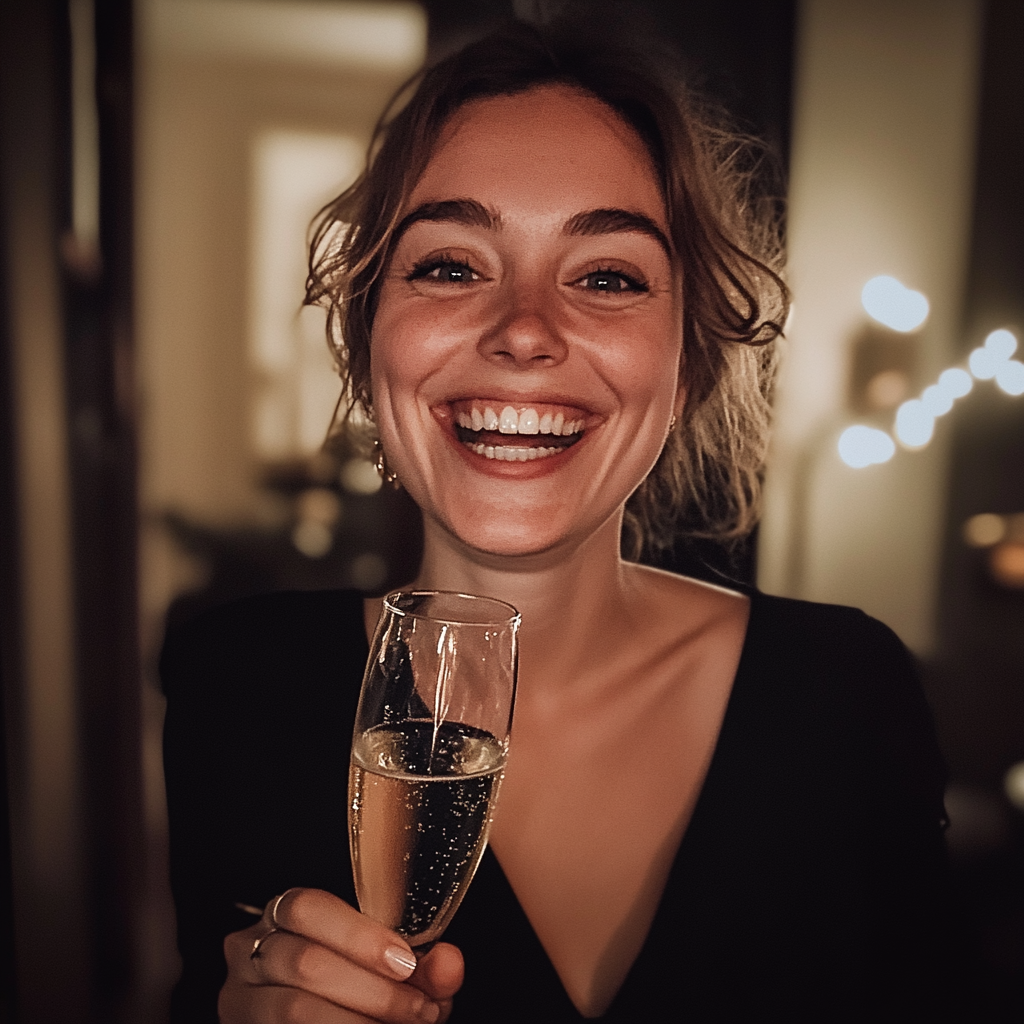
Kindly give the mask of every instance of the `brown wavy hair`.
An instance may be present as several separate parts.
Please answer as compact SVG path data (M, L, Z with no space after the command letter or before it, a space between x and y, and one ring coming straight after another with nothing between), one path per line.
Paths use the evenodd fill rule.
M627 503L622 547L630 558L670 548L680 534L730 541L744 537L756 522L769 422L768 395L774 368L774 345L787 315L789 296L781 274L781 249L775 205L759 196L757 185L758 147L730 129L716 110L687 90L664 59L643 48L587 37L579 28L515 24L477 41L417 75L401 89L377 125L364 171L353 185L321 211L313 224L306 303L326 306L328 339L344 386L330 436L347 432L371 438L370 343L377 298L404 205L426 167L446 123L466 102L558 83L579 89L604 102L635 130L649 152L660 181L672 242L682 266L683 318L681 377L687 396L681 421L676 424L656 465Z

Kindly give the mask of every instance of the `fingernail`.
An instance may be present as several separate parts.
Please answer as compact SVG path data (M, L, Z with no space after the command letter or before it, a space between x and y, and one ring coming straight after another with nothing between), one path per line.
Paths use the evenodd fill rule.
M384 957L391 969L403 980L409 977L418 965L414 954L400 947L390 947L384 951Z

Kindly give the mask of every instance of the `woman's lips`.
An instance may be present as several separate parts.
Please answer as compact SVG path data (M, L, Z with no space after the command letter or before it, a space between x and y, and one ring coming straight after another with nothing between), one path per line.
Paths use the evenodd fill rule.
M457 438L466 448L487 459L510 462L526 462L550 457L578 442L585 432L586 414L574 407L545 404L514 405L486 400L458 401L452 405L453 423Z

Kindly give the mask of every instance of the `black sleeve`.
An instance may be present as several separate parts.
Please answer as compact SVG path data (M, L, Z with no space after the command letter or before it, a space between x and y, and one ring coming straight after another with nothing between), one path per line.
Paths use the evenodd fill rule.
M267 595L220 608L171 633L165 643L159 666L167 698L164 753L170 835L170 869L183 971L172 997L172 1022L217 1022L216 998L226 977L223 937L253 924L253 917L237 908L238 903L261 907L275 895L295 885L323 888L353 902L346 824L347 779L354 710L366 655L361 599L350 591Z
M943 837L945 769L912 656L889 628L856 610L755 595L747 641L712 764L641 958L616 1002L621 1022L633 1020L945 1021L949 1015L957 932ZM668 992L679 1014L658 1017L653 998Z
M788 637L791 647L768 661L777 693L787 691L809 712L805 718L784 704L781 710L804 732L808 781L800 795L815 812L804 817L805 843L822 854L822 865L806 865L823 905L836 920L829 922L807 915L830 938L821 944L817 969L823 986L818 1009L832 1005L852 1018L905 1021L949 1021L962 951L943 832L947 821L943 801L947 774L914 657L889 627L857 610L798 602L777 602L778 637ZM832 829L833 836L809 837L814 827ZM853 971L836 961L846 957ZM813 940L807 963L814 964Z
M921 687L917 665L909 651L888 627L859 613L868 655L860 654L860 711L869 749L878 764L878 775L872 781L874 835L865 836L866 860L879 886L872 902L876 920L867 919L867 941L877 947L879 1005L895 1020L957 1020L952 1007L962 999L962 970L965 950L949 873L948 857L943 832L948 823L943 800L947 777L932 718Z

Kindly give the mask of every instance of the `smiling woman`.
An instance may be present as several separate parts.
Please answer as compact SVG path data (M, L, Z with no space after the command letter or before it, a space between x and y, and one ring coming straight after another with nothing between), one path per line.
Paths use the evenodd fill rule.
M516 96L543 85L577 92L577 105L597 102L607 127L613 124L634 162L619 205L586 209L577 203L556 230L578 239L615 234L645 235L658 243L680 277L674 291L681 304L683 357L679 377L688 399L655 472L643 480L625 515L626 549L634 556L670 545L681 529L696 535L730 538L745 536L756 520L768 420L767 392L774 364L771 344L785 319L789 295L780 278L781 252L772 211L757 201L750 170L756 158L747 142L722 127L682 85L671 66L590 38L577 26L569 33L548 32L545 41L523 28L470 47L425 73L412 96L402 91L379 126L368 171L320 215L311 250L313 264L306 301L327 305L331 340L348 389L347 413L356 408L371 412L370 339L384 274L407 229L421 220L492 229L501 227L500 216L467 193L432 196L426 203L410 204L409 198L461 107L489 98ZM505 156L522 160L528 187L535 192L556 181L541 168L531 144L536 124L517 136L513 124L506 125L508 154L492 153L492 172L506 167ZM605 291L643 291L643 283L599 265L587 275L589 287ZM572 160L594 180L607 169L585 139L577 138ZM638 181L657 196L657 217L644 212L627 183ZM458 261L426 268L435 280L475 272Z
M447 123L413 192L379 284L371 340L371 407L388 460L424 513L426 529L440 523L445 533L490 553L525 554L591 535L605 522L619 535L618 510L655 463L664 445L670 418L681 411L683 392L679 376L683 316L679 264L668 241L665 207L651 162L635 132L602 102L576 89L558 85L468 102ZM559 425L556 444L542 444L541 417L551 433ZM469 417L468 436L459 436L458 413ZM471 426L474 407L481 429Z
M622 559L623 530L635 549L667 542L672 527L736 536L753 522L766 423L765 377L787 300L769 224L758 227L737 170L735 146L695 117L694 104L639 53L521 26L484 39L426 72L402 108L381 127L365 174L321 215L313 242L309 298L329 306L329 336L344 374L350 419L363 419L424 516L424 559L409 587L497 597L521 611L519 679L512 744L486 854L444 941L415 957L404 938L355 910L343 808L356 698L380 601L350 592L269 595L216 612L169 637L161 664L168 696L165 755L183 977L176 994L177 1020L234 1022L687 1020L940 1020L949 1006L941 761L909 653L885 627L858 612L721 589ZM253 925L231 908L267 906Z

